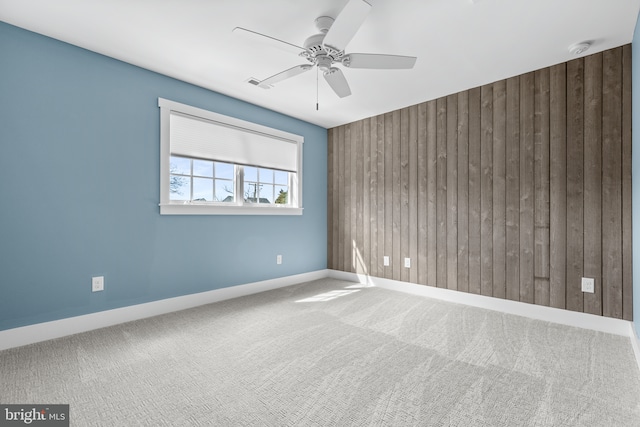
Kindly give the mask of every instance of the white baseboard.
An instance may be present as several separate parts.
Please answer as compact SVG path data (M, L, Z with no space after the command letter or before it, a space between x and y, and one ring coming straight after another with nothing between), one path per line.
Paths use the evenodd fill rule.
M0 331L0 350L17 347L97 329L127 322L186 309L221 301L257 293L284 287L304 282L328 277L328 270L316 271L230 287L135 305L42 323Z
M329 277L372 285L378 287L442 300L526 317L571 326L630 337L632 333L631 329L632 322L584 313L496 298L422 285L352 273L333 270L329 270Z

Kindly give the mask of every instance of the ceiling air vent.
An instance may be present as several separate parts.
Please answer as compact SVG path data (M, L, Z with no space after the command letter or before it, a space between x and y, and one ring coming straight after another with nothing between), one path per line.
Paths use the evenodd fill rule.
M272 86L268 85L262 85L260 80L257 79L252 77L245 81L248 83L255 86L265 89L268 89Z

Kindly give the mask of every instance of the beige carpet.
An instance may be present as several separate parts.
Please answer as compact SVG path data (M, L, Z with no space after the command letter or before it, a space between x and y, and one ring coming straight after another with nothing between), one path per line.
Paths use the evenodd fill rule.
M326 279L15 349L0 352L0 403L69 403L73 426L565 426L640 426L640 376L628 338L552 324L385 290Z

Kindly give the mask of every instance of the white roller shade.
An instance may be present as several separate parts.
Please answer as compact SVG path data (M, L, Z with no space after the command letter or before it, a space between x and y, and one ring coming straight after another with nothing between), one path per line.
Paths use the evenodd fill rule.
M170 117L170 150L172 155L180 155L246 165L256 166L293 172L298 172L298 149L297 142L271 135L180 113L171 110Z

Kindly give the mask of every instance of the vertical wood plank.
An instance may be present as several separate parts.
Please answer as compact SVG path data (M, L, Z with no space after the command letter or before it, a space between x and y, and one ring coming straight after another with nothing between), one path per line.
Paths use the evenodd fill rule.
M566 309L583 312L583 298L581 288L581 278L583 274L584 242L583 217L583 163L584 159L583 150L584 108L583 104L584 94L583 82L584 76L584 63L583 58L567 62L567 240Z
M425 285L428 283L428 276L429 274L427 257L428 251L428 211L427 207L428 203L428 162L427 139L427 103L422 103L418 105L418 128L417 132L418 142L418 155L417 171L418 177L418 276L418 283Z
M338 269L338 246L342 244L339 239L339 232L340 220L339 216L340 192L341 183L338 181L340 176L339 169L339 129L337 128L332 129L333 135L333 157L332 161L333 167L333 172L331 178L333 184L333 188L331 195L333 206L331 213L333 218L332 225L332 233L333 237L332 241L331 248L332 269Z
M469 270L468 231L469 211L468 206L469 194L469 95L468 91L463 91L458 94L458 132L457 136L458 150L457 168L458 172L457 204L458 212L458 228L457 232L458 242L457 265L458 269L457 282L457 289L465 292L469 292Z
M363 265L364 263L363 273L367 274L371 274L371 243L370 239L372 222L370 211L371 179L371 160L370 151L371 147L370 122L370 118L362 120L362 130L363 148L360 156L363 156L363 186L361 189L362 193L363 241L362 239L363 248L362 252L363 256Z
M371 247L370 252L371 256L370 261L370 276L379 277L378 268L379 263L378 252L378 231L381 227L378 218L378 147L377 124L377 117L371 117L369 121L370 149L369 153L370 159L370 214L371 218L370 235L370 243Z
M357 260L356 254L357 242L358 217L357 204L358 193L357 190L357 159L359 156L357 142L357 123L349 123L350 141L349 145L350 151L350 167L350 180L348 181L350 184L350 201L349 205L350 213L350 221L349 225L350 235L348 244L349 260L349 271L356 272Z
M332 255L333 251L333 244L335 240L333 236L333 225L335 222L333 216L334 212L333 205L333 179L334 175L333 162L334 156L333 152L334 146L334 133L337 129L335 128L327 130L327 177L328 175L327 184L327 268L331 269L334 268Z
M345 191L344 195L345 199L344 204L344 238L343 242L344 248L344 271L351 272L352 270L351 256L352 252L351 237L351 187L352 173L353 169L351 167L351 127L348 123L345 127L344 137L345 155L344 169L345 187Z
M340 159L341 153L340 148L342 145L342 141L340 135L340 128L334 129L333 168L333 209L333 263L333 269L339 269L340 252L340 248L342 245L342 240L340 240L340 225L342 221L341 213L344 208L342 205L342 182L339 180L343 178L341 167ZM341 137L344 138L344 132Z
M409 221L409 124L409 111L407 107L400 110L400 201L400 245L399 252L400 256L399 260L400 280L406 282L410 281L410 269L404 266L404 258L409 256L409 230L410 226Z
M534 73L535 84L534 107L534 170L535 192L534 231L534 302L539 305L549 306L550 302L549 277L549 231L550 227L549 218L549 143L550 118L549 114L550 102L550 79L549 68L545 68Z
M391 231L392 237L392 251L391 255L392 279L397 280L401 280L401 273L403 268L401 246L402 233L401 228L401 219L403 198L402 191L402 163L401 152L402 142L401 144L400 121L401 117L400 110L392 111L392 123L391 127L392 135L392 156L393 160L392 169L392 177L393 181L392 192L392 227Z
M447 109L446 98L439 98L437 101L437 120L436 124L437 142L437 194L436 198L437 218L437 263L436 282L438 287L447 287L447 204L447 142L446 138L447 126L446 120L447 114Z
M386 253L386 236L387 232L386 211L386 203L385 199L386 189L386 164L385 137L385 115L380 115L376 117L377 137L377 153L378 173L377 177L378 189L377 195L378 201L378 206L377 219L379 226L377 233L378 245L378 259L377 257L378 272L377 276L382 278L386 277L386 272L387 268L383 264L383 257Z
M505 226L506 252L506 271L505 275L506 285L506 299L518 301L520 297L520 275L519 271L520 235L519 227L520 221L520 185L519 180L520 168L520 77L514 77L507 80L506 87L506 164L506 180L505 184L506 198L506 222Z
M346 155L345 144L345 138L346 126L340 126L338 129L338 160L339 164L338 171L338 180L342 184L338 186L338 250L337 269L341 271L345 271L345 258L344 254L345 240L345 222L346 186L342 183L346 182L345 169L345 159Z
M602 314L602 246L602 205L601 201L602 191L602 185L601 181L602 169L602 54L598 53L584 57L584 171L584 260L583 273L585 277L595 278L595 294L583 293L584 312L600 315Z
M385 156L385 182L384 186L385 192L385 202L384 206L385 212L385 236L384 255L389 257L390 265L385 268L385 278L393 279L393 235L394 231L393 222L393 206L394 202L393 193L394 174L393 137L393 115L391 112L384 115L384 134L385 144L384 148Z
M534 304L534 211L535 207L534 200L534 115L535 102L534 74L528 73L521 76L520 81L520 301Z
M602 242L603 262L602 266L603 282L603 314L609 317L622 318L622 175L622 132L621 128L622 106L622 74L621 70L622 56L622 47L603 52L603 116L602 127L603 145L602 156L603 160L602 175L602 213L603 219Z
M480 155L481 171L481 291L482 295L491 296L493 292L493 85L486 85L481 87L481 151Z
M622 47L622 99L622 269L623 319L631 321L633 317L633 279L632 268L633 264L632 253L632 130L632 57L631 44Z
M427 268L428 272L427 281L428 286L437 286L437 102L434 100L427 102L427 207Z
M446 121L447 119L446 142L446 212L447 256L447 288L457 290L457 260L458 256L457 245L457 166L458 159L457 146L457 129L458 125L457 108L457 95L451 95L446 98L447 106Z
M363 274L365 269L363 257L364 250L363 239L364 220L363 213L363 188L364 166L363 143L363 121L361 120L352 124L353 127L352 134L354 140L352 156L352 160L355 156L355 179L352 180L353 185L352 190L355 197L355 202L352 206L352 226L355 233L353 244L353 252L352 256L353 268L356 273Z
M408 108L409 116L409 165L408 169L409 173L409 214L408 218L409 222L408 230L409 236L409 256L411 260L411 265L409 279L410 283L418 283L418 271L419 267L418 258L418 221L417 217L418 213L418 126L418 107L415 105Z
M566 64L563 63L552 67L550 71L550 306L557 308L566 308L566 272L567 238L567 148L566 140L567 136L567 103Z
M506 298L506 80L502 80L493 84L493 187L492 191L493 197L493 284L492 296L499 298Z
M481 185L481 166L480 162L481 152L481 92L480 88L469 89L469 293L481 294Z

